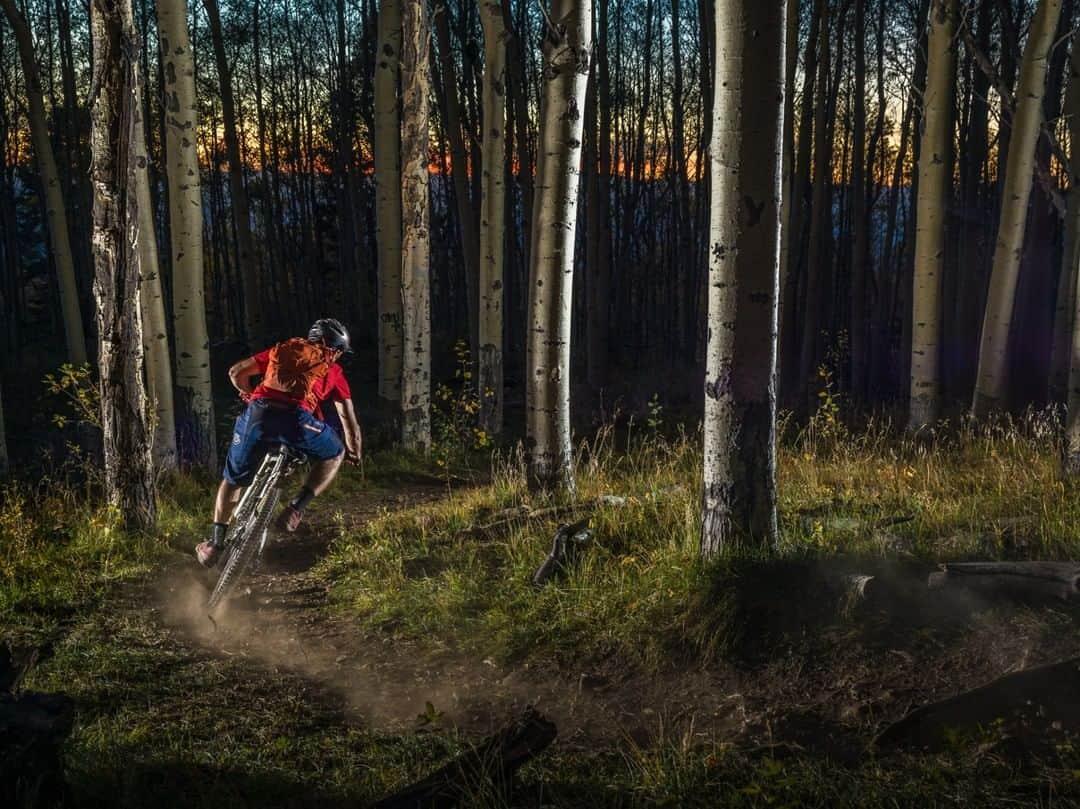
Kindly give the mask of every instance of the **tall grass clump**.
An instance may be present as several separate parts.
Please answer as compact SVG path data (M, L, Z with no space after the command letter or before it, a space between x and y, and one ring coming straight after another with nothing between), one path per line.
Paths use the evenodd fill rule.
M897 429L889 420L871 420L855 431L841 424L825 430L815 420L798 432L786 423L779 464L779 497L784 524L782 552L858 553L876 555L899 555L927 559L949 559L972 556L1065 558L1080 550L1079 500L1064 487L1059 477L1061 414L1052 408L980 422L965 417L957 423L941 422L933 429L914 434Z

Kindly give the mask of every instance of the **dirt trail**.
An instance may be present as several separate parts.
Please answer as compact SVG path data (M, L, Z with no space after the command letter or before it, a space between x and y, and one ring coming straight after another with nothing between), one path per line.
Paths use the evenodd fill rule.
M668 677L620 677L596 670L560 671L527 665L511 669L444 649L436 653L402 640L367 636L326 610L327 582L310 571L327 552L334 528L317 511L295 536L271 538L261 570L248 580L215 623L208 619L203 604L215 574L204 572L194 564L172 567L155 588L162 623L187 642L217 654L251 660L252 665L288 671L335 695L354 718L371 727L398 733L416 727L429 702L442 714L439 722L475 735L490 732L531 704L557 723L563 742L589 744L630 739L641 744L678 726L689 732L736 735L746 726L746 709L741 697L719 672L681 672L676 682ZM445 497L443 487L412 487L404 497L362 491L350 502L345 523L359 525L383 509Z
M295 536L272 538L261 572L251 578L216 624L207 619L203 604L214 575L201 571L193 562L170 569L156 587L160 620L184 642L217 654L249 660L251 665L295 674L334 696L352 719L372 728L398 733L413 729L429 701L442 715L438 723L478 736L500 726L531 703L557 724L562 745L644 745L660 739L686 744L705 737L747 745L794 744L834 755L857 754L883 725L900 717L911 708L980 685L1010 671L1080 653L1080 642L1068 617L1052 612L1021 611L975 615L947 629L903 624L817 627L772 648L766 658L756 663L714 665L708 669L682 666L655 675L635 672L615 662L574 669L540 665L505 667L446 649L436 652L409 642L365 634L326 610L327 582L310 571L326 553L336 528L318 509ZM359 491L345 513L346 525L359 525L385 508L438 499L446 494L439 486L411 487L404 495Z

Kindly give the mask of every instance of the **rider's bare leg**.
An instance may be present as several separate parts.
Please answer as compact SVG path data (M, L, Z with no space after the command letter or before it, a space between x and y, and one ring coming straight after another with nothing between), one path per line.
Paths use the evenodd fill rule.
M342 464L344 458L343 454L334 458L316 463L311 466L304 485L316 496L322 494L332 483Z
M227 524L239 500L244 487L222 480L215 499L214 516L214 522L220 524Z
M200 563L208 567L213 567L224 548L228 522L239 500L243 487L231 483L226 480L222 480L215 499L213 523L211 527L211 535L208 541L201 543L196 547L196 553Z
M289 532L295 531L300 522L302 512L315 496L325 491L333 481L344 459L344 453L334 458L314 463L309 472L303 486L279 517L278 526Z

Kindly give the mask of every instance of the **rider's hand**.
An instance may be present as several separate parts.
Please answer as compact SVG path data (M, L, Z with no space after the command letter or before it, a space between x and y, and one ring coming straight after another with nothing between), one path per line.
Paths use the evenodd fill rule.
M248 392L244 391L239 391L239 399L246 404L250 403L252 398L252 394Z
M361 466L361 456L359 452L354 452L350 450L347 450L345 456L346 463L355 466Z

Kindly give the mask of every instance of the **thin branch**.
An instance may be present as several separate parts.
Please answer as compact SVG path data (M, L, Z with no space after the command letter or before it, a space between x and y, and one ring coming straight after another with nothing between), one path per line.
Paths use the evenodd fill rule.
M965 46L1002 100L1002 104L1011 112L1015 111L1016 104L1014 95L1001 78L993 64L984 52L978 46L965 16L960 24ZM1060 216L1065 216L1065 203L1061 193L1050 176L1046 167L1038 165L1036 171L1039 181ZM1069 159L1045 120L1041 118L1040 123L1041 135L1046 141L1052 153L1068 174L1072 176Z

